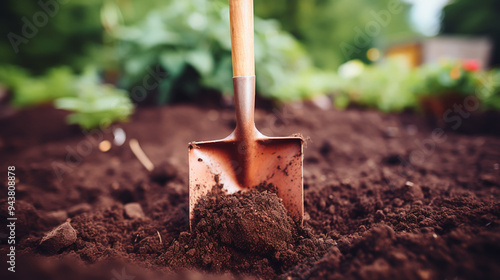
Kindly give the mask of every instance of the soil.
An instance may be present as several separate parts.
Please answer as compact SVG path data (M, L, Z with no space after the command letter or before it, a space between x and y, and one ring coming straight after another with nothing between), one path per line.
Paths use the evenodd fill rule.
M117 279L313 279L499 279L500 272L500 137L475 133L466 135L429 126L416 114L384 114L356 109L344 111L322 110L308 103L290 105L278 111L257 110L256 125L265 134L274 136L300 133L309 139L304 154L305 226L296 225L287 215L279 199L270 192L254 192L225 195L216 191L199 205L190 231L188 216L187 143L194 140L220 139L228 135L234 127L233 112L229 109L202 108L191 105L178 105L160 108L139 108L131 122L119 125L127 134L127 139L136 138L157 168L150 174L141 165L125 143L104 153L97 148L100 140L112 140L111 129L83 133L75 127L64 125L65 113L48 107L29 109L0 120L0 166L4 171L9 166L16 166L16 273L7 272L7 235L2 231L0 253L1 279ZM6 221L6 191L1 192L0 220ZM6 190L6 181L1 179L2 189Z
M333 245L333 241L316 238L294 222L287 212L281 200L272 192L255 190L228 195L222 191L222 186L215 186L213 191L206 197L201 199L195 208L195 215L192 222L192 231L181 233L182 238L174 242L160 258L167 265L173 267L185 267L202 268L208 271L217 272L231 271L240 274L264 274L273 278L279 273L283 273L303 259L310 257L318 257L326 252L327 248Z

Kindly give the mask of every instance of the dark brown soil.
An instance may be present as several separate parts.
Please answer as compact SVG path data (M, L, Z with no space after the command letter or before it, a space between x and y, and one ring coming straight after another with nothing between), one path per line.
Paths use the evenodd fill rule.
M281 201L274 193L253 191L228 195L221 191L221 187L217 187L205 198L201 199L195 210L195 216L192 223L192 233L186 232L181 233L181 238L173 243L160 258L161 262L170 267L180 268L182 267L201 268L205 270L219 273L229 271L239 274L264 274L273 278L289 269L301 260L310 257L319 257L326 253L327 249L333 245L333 240L325 240L314 237L300 226L295 224L287 212Z
M16 214L17 218L16 273L8 273L6 265L6 236L2 230L0 253L1 279L176 279L315 279L499 279L500 272L500 137L484 135L460 135L448 130L441 133L412 115L386 115L371 111L349 110L341 112L333 110L324 111L307 104L287 107L281 112L256 111L257 126L267 135L285 135L301 133L310 139L305 150L304 179L306 213L304 227L297 226L288 218L277 196L266 192L240 193L228 196L216 193L199 205L191 233L188 220L187 143L194 140L220 139L226 136L234 126L232 110L217 111L184 105L161 108L139 109L132 122L120 125L130 138L136 138L157 167L151 176L139 163L126 144L102 154L96 144L103 139L113 139L110 130L85 133L63 123L64 113L48 108L31 109L0 120L0 167L16 166ZM56 240L40 245L44 235L65 222L64 233L50 235ZM2 223L6 220L6 204L2 202L0 216ZM72 228L77 231L77 239L73 241ZM0 198L3 202L7 191L2 191ZM5 180L1 179L2 189L6 190Z
M219 242L243 251L266 255L271 255L278 252L285 251L290 243L294 240L297 234L297 230L292 220L288 215L286 210L280 199L274 194L266 191L262 192L252 191L227 195L224 192L214 191L211 194L201 200L194 209L195 215L193 223L194 232L197 236L206 234L210 237L214 237Z

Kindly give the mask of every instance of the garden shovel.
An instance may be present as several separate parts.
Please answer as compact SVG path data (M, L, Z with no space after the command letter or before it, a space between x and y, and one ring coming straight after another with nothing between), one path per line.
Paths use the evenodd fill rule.
M266 188L277 195L281 200L291 216L296 222L301 223L303 218L303 138L299 136L289 137L266 137L256 129L254 121L255 93L254 31L253 26L253 0L229 0L232 48L234 97L236 118L236 128L229 136L221 140L198 142L190 142L189 147L189 206L190 224L194 217L194 209L199 200L209 192L216 185L222 186L229 194L254 188Z

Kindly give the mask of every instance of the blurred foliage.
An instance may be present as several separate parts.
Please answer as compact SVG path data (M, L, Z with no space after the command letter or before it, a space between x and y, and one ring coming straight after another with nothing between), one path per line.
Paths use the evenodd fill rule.
M411 6L406 2L398 0L310 0L306 1L300 0L284 0L262 1L255 0L255 13L264 18L271 18L278 19L282 24L284 29L290 32L300 41L304 44L307 51L312 58L315 65L322 68L335 69L341 64L349 60L358 59L368 63L366 55L367 50L374 46L385 47L382 42L398 41L413 38L415 34L410 27L408 14ZM398 9L399 13L391 13L394 4ZM382 14L389 15L389 17L381 16ZM341 48L349 46L347 50ZM375 26L379 27L378 31Z
M498 20L500 13L500 1L496 0L454 0L444 7L441 28L441 33L446 34L453 34L482 35L487 36L493 40L494 48L492 54L492 64L496 66L500 65L500 24L498 24Z
M226 1L185 0L187 1L165 1L164 7L151 12L144 20L135 25L117 27L113 34L120 43L120 59L123 63L122 85L128 88L140 82L148 74L148 70L155 69L158 63L167 73L167 77L162 80L159 86L160 102L169 101L173 92L181 92L193 97L203 88L209 88L232 94L232 81L231 42L229 30L229 13ZM287 32L282 31L278 22L274 20L265 20L255 17L255 52L257 83L258 92L263 96L285 100L307 98L313 94L326 92L335 85L336 78L333 72L329 74L315 68L299 42Z
M0 67L0 83L7 88L13 93L11 101L12 105L19 108L29 106L51 102L55 99L62 97L73 96L74 94L72 83L74 80L74 75L69 67L60 67L49 70L44 76L38 77L32 77L25 69L15 66L8 65Z
M449 94L474 95L479 99L483 110L500 110L500 69L494 69L490 71L481 71L478 62L474 60L456 61L444 60L439 63L425 65L411 70L405 62L394 58L375 64L367 65L358 60L352 60L339 67L338 74L342 81L334 94L334 102L337 108L345 108L351 105L378 109L385 112L399 112L406 109L417 109L420 105L419 96L445 96Z
M88 129L100 126L106 126L115 121L125 121L133 111L133 106L126 91L118 89L111 85L104 84L100 81L98 73L93 69L88 69L81 75L75 75L71 69L64 67L52 68L44 75L33 77L24 69L16 66L7 65L0 67L0 85L7 88L12 94L11 104L18 108L53 102L57 108L72 111L68 118L68 123L80 125L83 129Z
M82 71L88 64L99 64L101 59L107 60L114 52L106 48L112 47L113 43L104 32L106 24L113 24L113 20L128 23L133 23L141 19L151 10L162 5L163 0L145 0L141 1L119 0L73 0L69 1L47 0L39 1L0 1L0 17L2 21L0 25L0 32L5 39L0 41L0 63L5 64L13 64L27 68L32 72L41 74L51 67L61 65L66 65ZM8 37L8 33L26 38L27 43L19 43L17 54ZM43 17L39 14L45 14L48 18L45 24L36 24L43 23ZM31 30L25 25L31 25L36 30ZM26 37L24 32L35 33ZM117 5L120 9L114 9Z
M112 85L99 83L99 77L95 71L91 69L82 76L77 79L74 84L76 96L59 98L54 101L57 108L74 112L68 116L68 123L72 124L76 124L85 129L89 129L97 127L106 127L116 121L127 121L129 116L133 113L133 106L126 91L117 89Z
M416 102L416 98L411 89L415 82L415 74L408 68L406 64L396 59L392 59L377 64L367 65L358 60L350 61L342 65L339 69L339 75L342 79L343 83L335 95L334 100L337 107L344 108L351 104L371 108L376 108L384 112L399 111L406 109L415 107Z
M489 110L493 110L500 111L500 69L494 69L488 72L479 72L478 81L479 79L479 86L476 92L478 98L482 101L482 105L484 109Z
M43 0L39 1L2 1L0 9L1 24L0 31L7 39L0 42L0 82L11 90L13 104L19 108L56 100L57 106L74 111L69 121L87 128L107 121L126 119L133 109L124 91L101 83L99 76L111 76L122 88L133 89L159 67L168 75L152 91L159 91L159 101L166 102L172 99L174 92L191 98L208 88L232 94L230 40L227 0L144 0L140 1L120 0L83 0L61 1ZM414 37L408 22L409 4L403 0L285 0L261 1L255 0L255 42L257 89L262 96L284 100L300 99L335 91L335 102L340 108L355 104L387 111L399 111L416 106L418 95L435 94L451 91L467 94L476 93L486 108L500 109L500 75L498 70L483 72L468 69L469 65L457 63L424 66L414 72L396 61L390 60L368 66L367 50L375 46L381 49L391 42ZM494 63L500 63L500 25L495 23L500 10L500 3L496 0L454 0L445 7L442 25L442 33L479 34L490 36L495 41ZM16 55L10 35L24 36L25 42L17 42L19 51ZM82 75L77 74L90 65L100 70L106 75L98 75L96 71L87 71ZM36 24L36 16L44 12L49 19L43 24ZM57 3L48 9L39 3ZM353 59L340 67L338 74L332 71L339 65ZM25 35L27 24L31 26L31 34ZM392 12L395 4L398 9L397 13Z
M417 95L437 95L453 93L457 93L465 95L469 95L474 93L479 85L478 73L479 67L478 62L474 60L462 61L445 60L441 62L425 65L421 67L417 70L418 80L419 82L414 85L413 90Z
M184 1L158 0L131 1L127 0L74 0L49 8L55 11L45 25L36 28L36 34L25 43L18 43L20 54L16 55L8 40L0 42L0 61L6 64L14 64L30 69L30 73L43 74L49 66L65 65L79 71L90 65L122 75L119 85L129 89L148 74L147 70L159 64L169 73L157 89L161 94L159 100L164 103L169 100L173 91L192 97L203 88L209 88L228 93L232 91L230 43L227 0L188 0ZM264 96L287 100L307 97L317 93L327 92L336 78L333 73L328 74L315 68L301 44L290 34L283 31L277 21L256 19L256 53L258 92ZM35 1L22 4L15 2L4 2L5 9L0 10L1 15L13 24L0 26L2 32L22 36L26 18L32 25L34 15L45 11Z
M0 61L5 64L15 64L29 69L38 73L44 73L49 66L62 65L69 65L75 68L76 60L83 55L88 47L102 42L102 26L99 19L99 13L103 0L72 0L62 4L55 0L56 6L49 7L49 11L55 11L47 13L38 3L40 1L1 1L0 16L4 24L0 25L0 30L6 40L0 40ZM24 43L17 43L18 52L16 53L7 36L9 34L16 34L28 41ZM43 15L49 19L43 25ZM41 0L44 3L52 1Z
M114 55L113 48L116 43L104 30L110 31L118 24L130 25L145 19L149 12L166 7L175 8L184 8L179 6L175 6L171 0L143 0L139 1L121 0L74 0L68 1L43 0L39 1L1 1L0 6L0 16L2 20L0 27L0 34L14 33L23 37L24 18L33 25L35 14L46 11L39 3L56 3L57 9L49 6L49 10L56 10L53 15L49 15L47 23L39 27L35 25L36 35L31 38L26 38L29 42L18 44L22 55L17 55L8 39L0 41L0 62L22 66L41 73L49 67L63 64L81 70L90 62L100 64L102 59L109 63L110 57ZM358 58L366 61L366 50L382 41L396 39L407 38L412 35L407 19L409 4L399 0L310 0L306 1L294 0L285 0L263 1L255 0L255 14L264 18L278 19L285 31L289 31L304 44L315 65L324 68L334 69L347 60ZM401 4L402 12L395 14L390 13L390 18L375 36L367 35L366 30L369 23L380 22L375 14L387 10L394 1ZM186 10L177 10L171 11L188 18L192 12L206 14L202 7L211 7L210 9L223 9L227 4L227 0L216 0L206 1L184 0L179 2L196 3L197 7ZM366 45L356 45L355 40L356 33L355 28L363 30L367 40ZM342 43L354 46L352 55L345 56L341 49Z

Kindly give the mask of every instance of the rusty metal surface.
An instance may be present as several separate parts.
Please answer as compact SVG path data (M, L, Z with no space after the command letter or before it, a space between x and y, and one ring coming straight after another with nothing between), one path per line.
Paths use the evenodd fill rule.
M209 192L215 185L220 184L229 194L251 189L262 184L267 185L271 184L276 187L275 192L282 199L285 206L295 221L302 222L303 216L303 139L297 136L293 137L267 137L261 134L255 127L254 118L255 96L255 76L233 77L235 99L236 127L233 133L224 139L216 141L195 142L189 143L189 200L190 222L194 215L193 210L199 200Z

